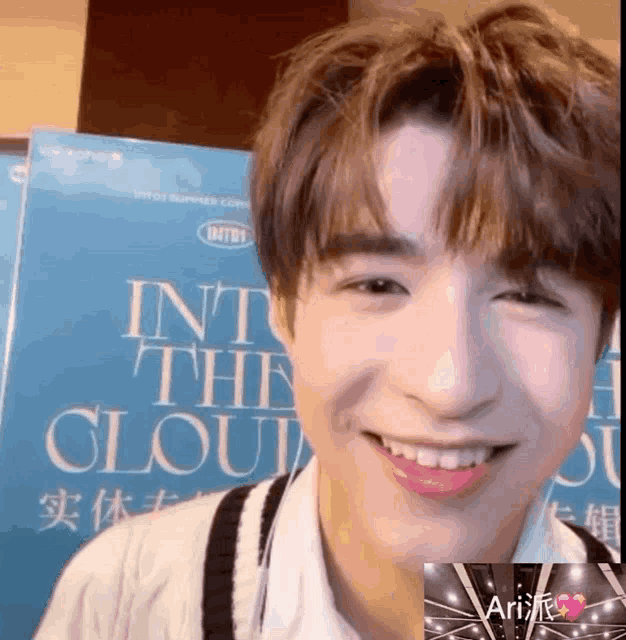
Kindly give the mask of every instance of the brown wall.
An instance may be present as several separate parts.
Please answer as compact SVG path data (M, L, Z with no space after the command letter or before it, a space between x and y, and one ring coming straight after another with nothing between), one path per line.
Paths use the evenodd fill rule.
M167 0L90 0L82 89L78 125L80 131L245 149L250 148L251 136L276 73L275 55L290 48L309 35L348 20L348 0L251 0L198 0L184 3ZM186 8L170 9L175 4Z
M412 4L411 0L271 0L257 1L223 0L166 1L162 0L91 0L91 21L82 97L80 93L87 20L87 0L28 0L0 3L0 80L3 98L0 107L0 136L26 136L32 126L51 126L104 133L243 147L275 73L271 55L289 47L307 34L347 19L375 14L390 6ZM617 0L554 0L549 6L545 0L535 0L544 7L579 25L582 34L611 56L619 56L619 5ZM436 8L462 24L465 12L470 15L493 3L489 0L442 0ZM187 9L172 10L165 7L177 4Z
M33 125L51 125L63 128L75 128L78 109L87 6L87 0L25 0L18 2L3 0L0 4L0 86L2 98L0 105L0 136L26 136Z

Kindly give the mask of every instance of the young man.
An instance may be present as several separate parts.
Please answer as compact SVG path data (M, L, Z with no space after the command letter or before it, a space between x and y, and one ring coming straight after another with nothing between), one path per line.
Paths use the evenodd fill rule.
M397 639L423 637L422 566L424 562L558 562L619 561L618 553L542 511L543 491L580 438L591 398L594 368L611 333L620 298L619 89L617 66L582 40L565 34L531 5L492 8L463 30L413 14L346 25L311 39L297 48L274 90L256 142L251 194L259 255L271 289L273 325L291 358L297 413L315 456L284 494L286 478L218 494L169 509L156 520L143 515L109 529L78 553L64 572L36 638L249 638L254 603L263 596L263 638ZM269 540L269 572L258 569Z

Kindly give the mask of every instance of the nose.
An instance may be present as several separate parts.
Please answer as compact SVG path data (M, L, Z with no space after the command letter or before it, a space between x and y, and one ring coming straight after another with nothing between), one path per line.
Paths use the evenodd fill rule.
M487 325L488 320L481 311L479 305L466 294L466 288L462 280L455 285L450 285L435 295L416 301L404 319L411 324L400 335L405 337L399 341L394 364L392 378L403 394L440 423L478 420L493 409L499 395L501 384L498 363Z

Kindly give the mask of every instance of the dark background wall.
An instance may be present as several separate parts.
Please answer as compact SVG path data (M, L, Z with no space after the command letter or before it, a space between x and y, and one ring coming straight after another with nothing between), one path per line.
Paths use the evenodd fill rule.
M278 61L273 56L290 48L309 35L348 20L348 0L233 0L195 0L183 3L170 0L90 0L88 13L77 131L242 149L250 149L252 134L275 76Z
M407 6L431 6L458 23L498 0L397 0L266 0L262 2L211 0L152 0L108 0L25 0L21 2L0 2L0 84L3 100L0 110L0 151L20 150L25 153L31 128L43 126L107 134L246 148L248 139L274 75L275 62L270 55L287 49L307 35L342 21L372 15ZM532 0L543 8L579 26L581 34L610 55L618 58L620 25L618 0Z

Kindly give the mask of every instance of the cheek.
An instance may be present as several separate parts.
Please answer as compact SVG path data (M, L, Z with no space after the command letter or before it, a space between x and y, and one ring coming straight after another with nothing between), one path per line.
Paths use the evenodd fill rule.
M573 332L555 332L518 329L511 331L506 345L509 352L508 364L512 379L519 384L546 419L567 423L575 418L586 415L591 397L595 364L593 346L581 336L577 335Z
M330 317L323 309L312 305L303 310L297 325L292 353L292 361L294 369L294 385L297 380L300 385L311 387L321 393L335 385L340 377L363 360L364 353L362 349L363 336L354 329L344 316Z
M303 429L310 439L319 440L321 433L327 430L319 428L323 422L329 424L333 412L330 405L337 390L341 372L346 370L347 365L346 348L333 329L335 324L327 318L322 318L320 312L314 307L310 305L299 314L295 330L295 339L290 353L293 371L293 389L296 409ZM318 428L309 433L311 426L316 424Z
M511 349L508 363L511 368L509 375L513 383L518 384L534 413L537 432L531 455L534 465L541 464L540 459L545 460L546 468L559 465L579 441L582 434L592 395L595 366L594 345L576 333L523 331L518 327L515 334L508 343ZM540 477L542 472L536 467Z
M366 345L375 343L375 338L362 331L357 332L354 327L345 317L329 317L318 312L312 313L306 313L301 316L291 354L293 369L293 389L296 409L303 429L315 449L327 446L332 439L335 447L345 446L354 432L354 425L349 419L355 407L374 390L380 377L380 365L373 353L367 351Z

